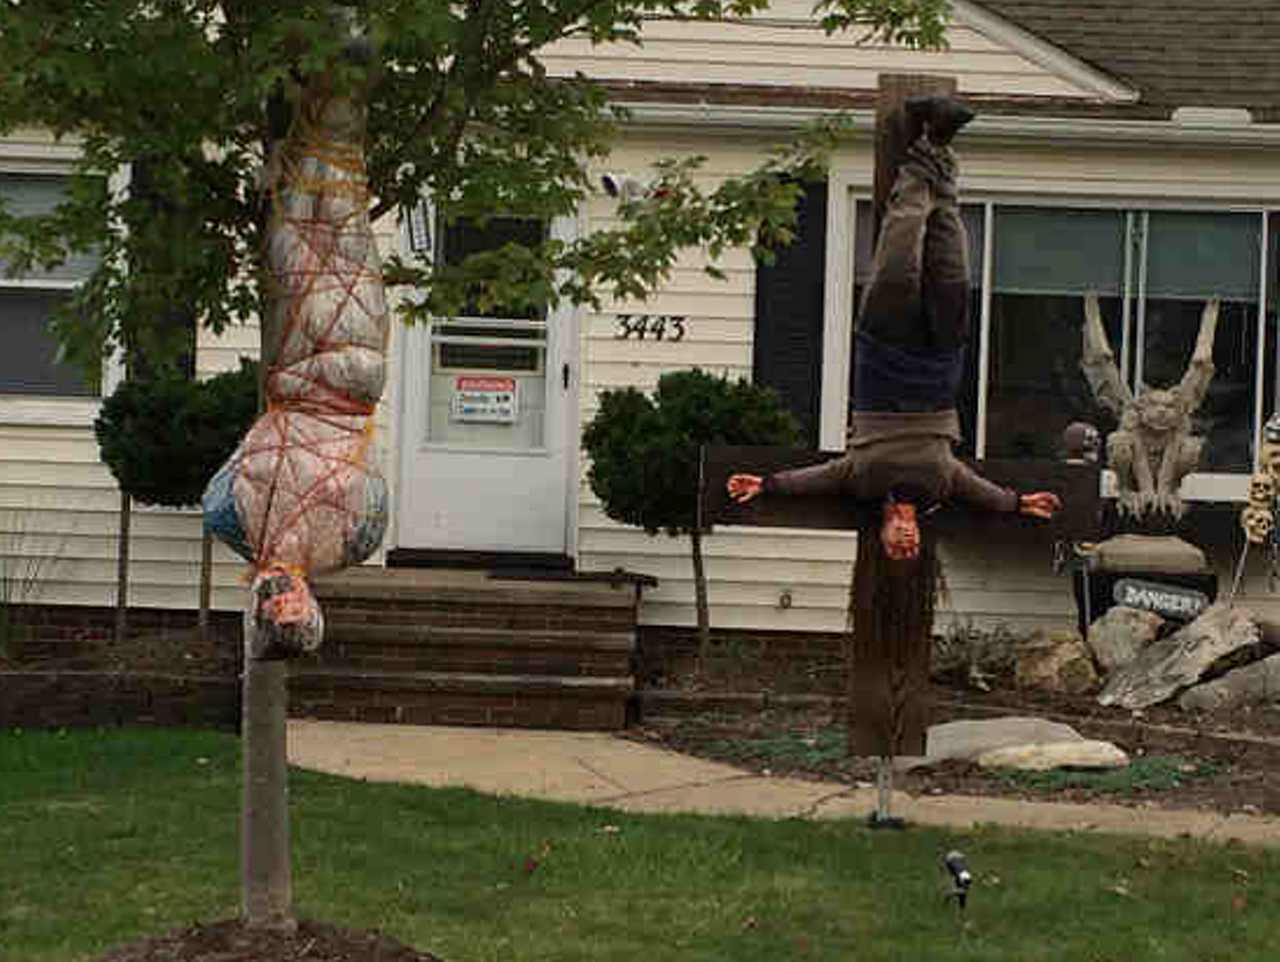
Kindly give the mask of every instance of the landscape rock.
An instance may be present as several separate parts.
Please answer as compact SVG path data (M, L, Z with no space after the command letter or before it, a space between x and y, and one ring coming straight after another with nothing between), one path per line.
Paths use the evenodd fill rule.
M1108 675L1132 661L1145 648L1154 641L1165 620L1153 612L1122 606L1116 606L1109 609L1089 627L1087 644L1103 674Z
M925 759L914 759L916 767L922 763L926 765L950 759L972 760L992 750L1035 742L1055 742L1082 741L1084 737L1068 725L1033 717L1012 716L1002 718L954 721L931 726L927 734Z
M1244 609L1224 603L1215 603L1198 618L1167 638L1154 642L1141 651L1135 659L1115 672L1109 679L1098 699L1099 703L1133 709L1149 707L1167 700L1198 681L1208 667L1218 659L1239 648L1258 643L1260 630L1252 616Z
M1280 653L1231 671L1214 680L1194 687L1183 693L1179 700L1179 706L1188 711L1210 711L1270 703L1280 701Z
M1125 534L1112 537L1094 546L1091 556L1093 565L1100 570L1113 571L1183 573L1208 571L1209 567L1203 550L1179 537Z
M1096 690L1099 679L1089 650L1076 632L1052 631L1041 629L1036 631L1028 642L1018 651L1015 672L1016 683L1021 687L1073 694L1080 694Z
M977 763L984 768L1007 768L1025 771L1048 771L1062 769L1104 770L1128 767L1129 759L1125 752L1109 742L1092 740L1073 740L1059 742L1037 743L1005 747L987 752L977 758Z

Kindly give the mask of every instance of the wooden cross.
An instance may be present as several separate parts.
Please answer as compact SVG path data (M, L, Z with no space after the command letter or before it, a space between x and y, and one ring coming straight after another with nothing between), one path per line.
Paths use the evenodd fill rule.
M730 500L725 484L731 473L765 475L818 463L836 455L801 449L712 447L703 451L700 506L704 531L716 523L818 529L857 530L859 537L851 604L853 620L848 662L848 751L851 756L877 756L885 762L895 756L924 755L929 707L929 670L932 633L932 603L936 595L936 549L939 538L979 538L992 523L1039 529L1044 542L1082 540L1097 532L1099 466L1065 461L989 460L970 464L985 478L1020 492L1050 491L1058 495L1065 507L1049 521L1011 514L978 513L950 503L922 523L920 560L885 566L880 541L881 505L842 498L762 496L741 505ZM930 94L953 95L956 83L950 77L882 76L877 116L876 210L878 223L908 137L903 107L908 98Z

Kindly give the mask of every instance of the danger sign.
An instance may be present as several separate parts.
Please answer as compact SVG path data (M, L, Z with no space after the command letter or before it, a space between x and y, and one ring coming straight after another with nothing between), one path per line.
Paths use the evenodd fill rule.
M479 377L469 376L456 378L451 404L451 416L454 421L490 423L515 423L518 418L518 393L516 379L508 377Z

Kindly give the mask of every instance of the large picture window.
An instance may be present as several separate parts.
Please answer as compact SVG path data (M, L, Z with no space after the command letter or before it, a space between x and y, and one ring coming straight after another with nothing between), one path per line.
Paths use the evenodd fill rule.
M86 379L78 369L59 361L57 345L49 326L53 313L96 268L96 257L74 256L52 270L34 270L19 278L9 277L9 266L0 254L0 332L5 348L0 354L0 396L39 396L96 397L101 392L98 378ZM65 180L55 175L0 174L0 195L8 212L23 216L46 213L54 209L63 197Z
M1134 392L1177 385L1191 360L1207 301L1216 297L1221 304L1214 348L1215 375L1204 401L1193 417L1193 430L1207 440L1198 470L1206 475L1243 474L1252 470L1259 427L1275 407L1278 285L1275 278L1280 246L1273 218L1263 211L1157 210L1093 207L1053 207L991 201L965 204L962 211L970 234L976 340L958 402L966 437L965 448L981 457L1051 458L1060 456L1061 431L1074 420L1092 423L1105 435L1116 427L1116 417L1096 403L1080 369L1085 297L1096 294L1122 377ZM854 304L869 277L871 261L871 204L861 200L856 206Z

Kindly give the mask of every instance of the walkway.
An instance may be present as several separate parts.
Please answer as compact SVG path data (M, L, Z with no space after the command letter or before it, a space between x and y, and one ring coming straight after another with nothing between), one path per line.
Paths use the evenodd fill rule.
M609 807L630 812L688 812L782 818L866 818L876 807L876 794L872 788L748 774L731 767L599 733L359 724L290 720L288 734L290 763L303 768L362 779L440 786L460 785L488 792ZM988 823L1042 830L1154 835L1280 846L1280 818L1110 805L1065 804L943 795L915 797L894 793L890 810L913 824L963 828Z

